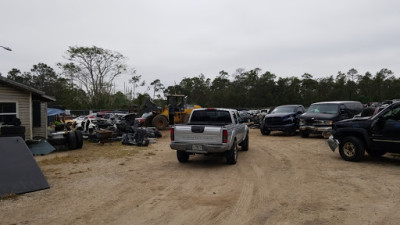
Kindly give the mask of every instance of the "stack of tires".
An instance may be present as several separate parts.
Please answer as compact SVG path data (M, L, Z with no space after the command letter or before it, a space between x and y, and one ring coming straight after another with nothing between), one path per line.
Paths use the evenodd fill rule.
M25 126L2 126L1 129L1 137L14 137L18 136L24 139L25 141Z
M71 150L78 149L82 148L83 144L83 136L81 131L80 130L77 130L73 131L67 131L51 133L48 138L47 141L57 149L55 150Z
M71 150L77 149L81 149L83 145L83 135L81 131L79 130L74 130L76 131L72 131L68 132L67 138L68 148Z

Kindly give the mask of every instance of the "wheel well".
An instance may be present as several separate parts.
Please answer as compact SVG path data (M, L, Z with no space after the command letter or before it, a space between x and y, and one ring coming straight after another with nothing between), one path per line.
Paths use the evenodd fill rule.
M363 134L356 132L344 132L340 134L340 138L338 139L343 139L343 138L352 136L357 138L363 143L365 148L367 149L369 145L368 145L366 140Z
M232 148L234 143L239 144L237 143L237 139L238 138L234 137L232 144L230 147L230 150Z

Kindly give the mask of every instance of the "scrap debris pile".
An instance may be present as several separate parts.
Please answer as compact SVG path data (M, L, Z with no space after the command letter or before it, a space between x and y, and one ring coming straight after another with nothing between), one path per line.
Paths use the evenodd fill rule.
M112 141L120 141L124 144L127 145L148 146L150 142L155 142L155 139L162 136L161 132L154 127L144 127L140 124L136 114L127 114L125 115L113 115L109 117L105 117L108 119L100 118L93 119L91 118L87 118L80 123L82 124L77 124L76 129L82 130L84 137L90 141L102 143Z

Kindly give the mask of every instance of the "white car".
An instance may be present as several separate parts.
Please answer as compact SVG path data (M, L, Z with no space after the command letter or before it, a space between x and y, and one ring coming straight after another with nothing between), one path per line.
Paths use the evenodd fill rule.
M75 128L78 130L85 131L83 132L88 132L90 133L94 131L96 127L97 119L95 115L89 114L91 115L84 116L82 120L77 120L77 122Z

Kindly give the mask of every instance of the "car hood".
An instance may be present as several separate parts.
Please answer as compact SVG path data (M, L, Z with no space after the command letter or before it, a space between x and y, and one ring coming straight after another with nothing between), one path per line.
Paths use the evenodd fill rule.
M372 120L369 119L372 117L359 117L357 118L348 119L340 121L339 121L335 123L336 128L349 127L368 127Z
M314 118L312 119L323 120L329 120L334 118L338 115L337 114L333 114L317 113L307 113L307 112L303 114L300 117L300 119L310 119Z
M294 113L275 113L273 114L268 114L264 117L267 118L275 117L279 117L283 118L281 117L293 116L296 114Z

